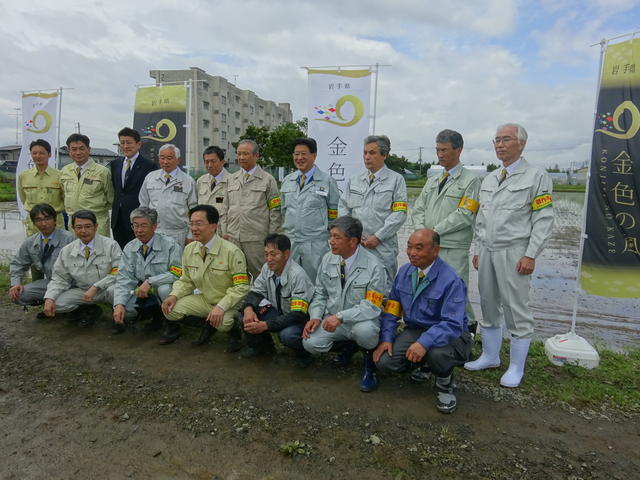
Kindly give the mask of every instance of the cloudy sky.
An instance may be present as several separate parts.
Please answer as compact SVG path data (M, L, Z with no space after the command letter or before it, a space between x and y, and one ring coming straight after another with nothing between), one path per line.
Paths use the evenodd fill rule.
M0 145L15 144L15 108L20 106L20 91L66 87L63 97L62 139L72 132L77 121L96 147L110 147L116 140L116 132L123 126L132 124L135 85L153 83L148 74L150 69L181 69L196 66L232 80L237 74L237 86L255 91L261 98L291 103L295 120L306 116L307 81L303 66L390 63L379 75L377 133L385 133L392 139L392 151L415 161L422 145L424 161L434 161L434 136L444 127L459 130L465 138L464 163L479 164L495 160L491 144L496 125L510 121L520 122L530 131L526 157L542 166L583 162L589 158L600 49L590 44L640 29L640 0L450 0L446 2L427 0L269 0L157 0L153 2L44 0L0 0L2 15L0 31Z

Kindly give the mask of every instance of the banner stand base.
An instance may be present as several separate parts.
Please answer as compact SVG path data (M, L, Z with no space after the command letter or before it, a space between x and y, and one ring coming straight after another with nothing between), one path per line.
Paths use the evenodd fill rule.
M555 365L560 366L567 364L577 365L589 369L597 368L599 365L600 358L598 353L593 346L582 337L572 332L555 336L545 340L545 351L551 363Z

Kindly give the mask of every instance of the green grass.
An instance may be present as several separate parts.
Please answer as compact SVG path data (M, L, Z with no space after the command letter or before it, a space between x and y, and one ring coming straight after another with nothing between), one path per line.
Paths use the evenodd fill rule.
M629 413L640 414L640 349L633 349L621 354L604 349L600 350L600 367L590 370L572 365L556 366L550 363L545 353L543 342L537 341L531 345L524 378L519 390L523 393L552 402L563 402L575 408L590 408L598 411L602 406ZM464 372L463 376L476 381L498 385L501 377L509 363L508 346L503 345L501 368L475 372ZM475 359L482 351L478 341L474 348Z
M587 186L583 185L570 185L558 184L554 184L553 189L554 192L585 192Z
M7 293L10 286L9 267L6 265L0 264L0 295Z

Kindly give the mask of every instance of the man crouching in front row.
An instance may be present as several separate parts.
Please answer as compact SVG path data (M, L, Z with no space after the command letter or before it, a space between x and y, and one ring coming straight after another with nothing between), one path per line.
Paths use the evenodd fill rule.
M455 366L461 366L468 360L472 347L472 340L467 329L467 318L465 313L466 295L466 286L452 267L438 257L439 249L439 236L434 230L422 229L413 233L408 239L407 252L410 263L401 267L394 281L381 320L380 343L373 353L373 359L381 371L403 372L412 366L426 365L422 370L428 369L434 374L437 394L436 407L441 413L452 413L457 405L453 372ZM402 317L407 327L400 333L396 334L397 322Z
M197 205L189 210L189 225L195 241L185 247L182 258L182 276L174 282L171 293L162 303L162 310L168 322L167 327L160 341L162 345L172 343L181 335L178 321L187 316L193 316L205 319L200 337L191 344L197 346L205 344L216 330L229 333L228 352L237 351L241 348L241 332L239 326L235 325L234 318L242 300L249 291L249 284L245 256L239 248L217 235L219 215L215 207L208 205Z

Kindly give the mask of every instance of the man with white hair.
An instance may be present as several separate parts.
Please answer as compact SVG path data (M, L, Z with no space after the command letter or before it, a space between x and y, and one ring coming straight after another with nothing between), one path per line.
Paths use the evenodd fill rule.
M158 213L158 233L162 233L175 239L180 246L184 246L189 231L188 220L188 210L197 204L196 184L194 180L179 168L181 160L180 151L178 147L172 144L166 144L159 149L159 160L161 168L150 173L146 177L141 188L139 196L140 206L155 209Z
M475 227L473 267L478 270L478 282L483 318L480 322L483 348L481 356L477 360L465 363L465 368L472 371L499 367L503 318L511 337L510 352L510 365L500 382L502 386L514 388L519 386L523 375L534 326L534 321L528 306L530 277L535 267L535 260L541 253L552 232L553 222L552 195L552 182L548 174L525 161L521 155L527 140L527 131L519 124L507 124L499 127L493 141L497 158L502 161L502 166L489 174L481 184L479 201L480 205Z

